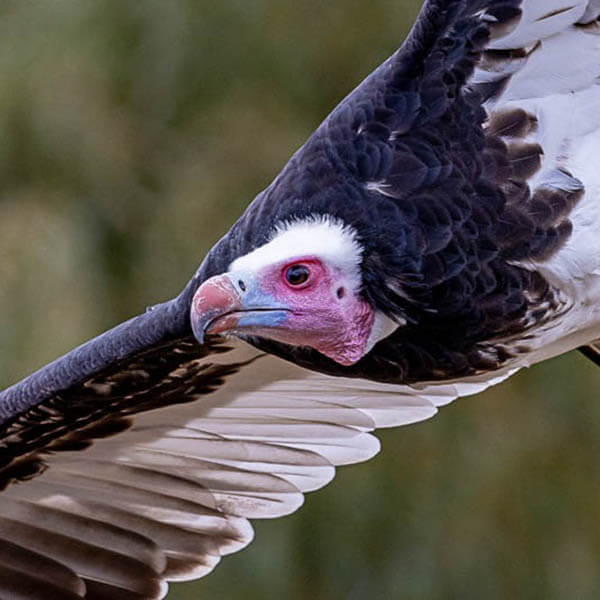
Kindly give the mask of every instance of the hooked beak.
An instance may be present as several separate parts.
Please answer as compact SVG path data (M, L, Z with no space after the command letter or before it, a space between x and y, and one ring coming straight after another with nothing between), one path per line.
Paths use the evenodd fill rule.
M228 273L215 276L204 282L198 289L193 297L190 314L191 325L195 338L202 344L206 334L235 333L241 332L258 333L263 330L275 327L286 319L289 309L278 304L272 296L261 291L255 276L247 273Z

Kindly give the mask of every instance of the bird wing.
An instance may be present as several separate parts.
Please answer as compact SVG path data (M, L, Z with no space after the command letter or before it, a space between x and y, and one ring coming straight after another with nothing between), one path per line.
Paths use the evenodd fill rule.
M508 35L493 41L478 65L470 82L473 87L483 86L490 93L483 105L486 112L485 131L507 149L508 165L501 188L506 195L508 208L507 229L511 229L513 242L509 257L515 264L542 275L558 293L556 301L559 318L541 327L530 362L535 362L571 349L598 336L600 291L600 174L593 159L600 147L600 22L600 4L597 0L568 2L562 0L540 1L527 0L522 3L522 15L518 24ZM597 362L598 346L597 341L582 349L586 355Z
M202 347L192 337L170 341L136 352L44 400L2 426L3 467L0 471L0 596L36 598L160 598L166 594L166 582L193 579L209 573L223 556L245 547L254 535L248 519L279 517L299 509L305 493L322 487L334 477L334 467L368 460L379 451L379 442L371 433L376 427L393 427L427 419L455 397L480 391L509 373L485 380L413 388L317 374L262 352L236 339L209 339Z
M569 2L561 0L523 2L521 22L507 35L492 42L475 71L469 85L482 86L490 92L484 106L487 115L484 127L487 136L495 139L501 151L507 152L500 186L507 199L507 213L504 226L511 232L507 239L512 239L508 257L514 264L541 275L557 292L555 299L558 318L542 326L533 344L534 350L528 361L535 362L585 344L598 337L600 320L600 175L595 158L600 147L600 2L584 0ZM583 353L597 362L597 342L585 348Z
M371 430L415 422L429 417L455 397L477 392L511 373L504 369L462 381L413 388L316 374L233 340L209 340L201 347L191 337L187 320L191 286L182 297L132 320L90 342L0 394L1 436L0 595L15 598L159 598L166 593L166 581L198 577L210 571L223 555L246 546L253 534L247 519L281 516L299 508L303 493L320 487L332 479L334 466L367 460L380 448ZM387 160L384 148L370 145L388 135L401 136L403 120L411 127L427 116L442 115L449 102L459 101L492 132L464 155L478 169L505 166L499 181L512 182L524 195L514 195L513 208L525 223L531 205L534 166L564 153L550 153L554 121L545 129L538 112L532 122L519 91L530 85L527 69L553 45L581 43L597 56L595 41L595 24L599 3L570 0L525 0L520 13L520 1L428 1L404 48L392 58L403 78L429 82L415 92L395 96L388 111L373 111L361 100L377 93L392 63L388 62L352 95L352 107L363 107L357 127L366 145L353 159L375 194L399 196L403 185L433 185L444 173L444 158L430 151L445 140L430 138L428 147L413 148L392 158L392 174L378 179L376 167ZM559 202L582 205L579 175L545 162L541 171L553 174L538 181L549 189L536 200L550 197L543 210ZM561 209L539 236L543 244L519 250L525 236L514 218L513 259L534 268L547 264L549 231L555 227L559 238L566 209ZM585 77L566 72L567 60L556 61L561 76L548 78L565 98L591 87L597 65L584 53ZM509 141L539 134L544 151L512 152ZM427 238L440 245L446 223L431 218L429 225L443 233ZM570 246L559 239L550 253L552 260ZM341 104L327 124L332 128L348 104ZM597 117L591 108L586 114L593 126ZM494 149L500 154L492 160L484 160ZM590 265L575 262L587 274ZM479 147L483 160L473 159ZM587 107L582 96L577 106Z
M600 340L596 340L589 344L579 347L582 354L588 358L593 362L599 366L600 366Z

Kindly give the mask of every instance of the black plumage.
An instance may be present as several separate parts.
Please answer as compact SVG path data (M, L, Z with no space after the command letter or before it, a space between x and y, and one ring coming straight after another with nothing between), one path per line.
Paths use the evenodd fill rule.
M299 150L272 185L257 198L223 242L210 253L202 271L208 276L221 271L235 258L264 243L267 234L278 221L318 214L332 215L355 227L366 252L363 264L364 293L380 310L410 323L380 344L356 366L343 368L313 351L288 348L270 341L254 340L257 346L325 372L403 383L468 375L489 368L490 348L481 345L502 335L515 335L528 327L527 314L538 305L554 302L555 292L538 275L508 262L549 256L569 237L568 223L541 223L521 209L531 196L526 180L539 168L540 146L517 141L507 145L499 136L507 126L498 121L484 130L486 115L480 104L493 94L489 85L465 86L491 37L508 27L520 13L518 2L502 2L489 13L499 21L483 25L477 14L486 3L429 2L406 44L345 99ZM510 355L504 351L497 353L499 367ZM525 134L529 127L512 124ZM520 120L535 120L525 114Z

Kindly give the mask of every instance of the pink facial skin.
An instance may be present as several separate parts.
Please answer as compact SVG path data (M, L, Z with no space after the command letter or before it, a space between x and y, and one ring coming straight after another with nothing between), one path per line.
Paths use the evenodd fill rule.
M355 363L363 357L367 350L367 346L374 320L374 312L370 305L349 288L351 282L347 281L341 273L329 268L316 258L308 256L267 268L258 274L258 283L261 289L285 306L290 312L284 322L264 332L267 337L292 345L312 347L338 363L347 366ZM304 265L309 269L310 275L306 282L296 286L290 284L286 279L286 272L291 265Z

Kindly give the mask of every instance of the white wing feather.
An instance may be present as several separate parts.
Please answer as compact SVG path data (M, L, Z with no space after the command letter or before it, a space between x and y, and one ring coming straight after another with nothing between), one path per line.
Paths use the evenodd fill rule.
M107 587L116 598L126 590L143 597L160 598L167 592L164 580L178 581L197 578L211 571L223 555L240 550L252 540L252 529L247 519L280 517L297 510L303 502L303 494L326 485L334 477L335 467L365 461L379 452L380 443L371 433L375 428L404 425L431 418L439 407L462 395L479 392L496 380L426 386L419 389L315 374L232 340L233 350L210 358L212 362L237 363L254 358L252 363L229 377L219 389L192 402L139 414L132 428L114 437L97 440L85 451L63 451L45 456L49 468L37 478L5 489L0 510L0 537L17 545L21 540L32 550L53 558L72 572L66 583L79 593L98 585ZM9 529L2 520L16 524Z
M497 81L509 75L507 84L501 93L489 101L486 107L490 118L499 113L520 108L535 118L536 125L522 141L539 144L543 151L541 167L527 182L532 191L541 186L553 186L562 190L579 181L586 192L568 216L574 229L563 247L547 259L520 263L525 267L539 272L560 292L563 314L551 326L543 329L531 342L534 351L523 364L530 364L563 353L600 336L600 171L597 158L600 154L600 26L595 20L600 16L600 2L596 0L523 0L523 17L513 31L489 45L494 50L523 50L525 54L514 52L504 61L483 62L473 75L472 82ZM513 140L506 136L505 141L510 144Z

